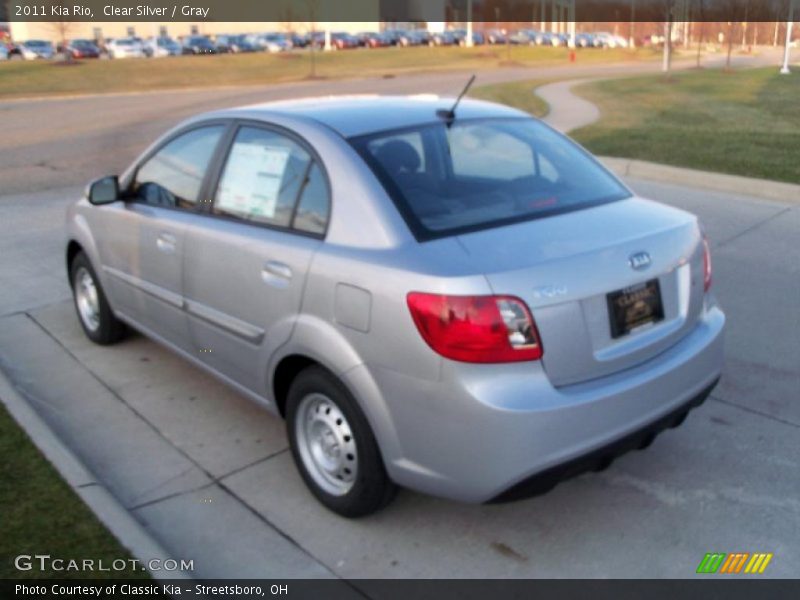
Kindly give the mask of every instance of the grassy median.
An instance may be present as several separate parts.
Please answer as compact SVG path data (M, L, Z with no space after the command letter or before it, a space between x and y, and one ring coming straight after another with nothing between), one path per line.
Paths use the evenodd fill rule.
M78 61L71 65L40 61L34 62L3 61L0 65L0 98L93 93L130 92L196 87L266 84L307 79L312 76L329 79L372 76L390 76L404 73L455 69L470 70L516 66L539 66L568 64L568 50L564 48L517 46L478 46L473 48L445 47L430 47L364 49L330 52L297 51L278 54L263 53L209 56L185 56L155 59L93 60ZM577 49L577 64L653 59L657 55L652 51L643 49L634 51L619 49Z
M602 115L600 121L570 134L598 155L632 158L697 169L796 183L800 183L800 75L780 75L777 67L726 72L721 70L700 70L673 74L668 80L659 75L598 82L575 88L575 92L598 105Z
M128 559L132 557L106 529L40 453L4 408L0 405L0 518L0 579L95 578L150 578L146 571L96 571L92 572L40 570L18 571L13 563L17 555L49 555L66 561L88 559L100 560L109 567L115 559Z

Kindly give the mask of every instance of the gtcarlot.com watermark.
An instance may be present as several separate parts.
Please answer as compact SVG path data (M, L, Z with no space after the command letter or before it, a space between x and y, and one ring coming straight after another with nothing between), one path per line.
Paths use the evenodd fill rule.
M43 554L35 555L18 555L14 561L15 568L20 571L87 572L117 572L134 570L156 572L174 572L178 571L189 572L194 570L194 560L154 559L143 561L134 558L124 559L120 558L110 561L90 558L80 559L65 559Z

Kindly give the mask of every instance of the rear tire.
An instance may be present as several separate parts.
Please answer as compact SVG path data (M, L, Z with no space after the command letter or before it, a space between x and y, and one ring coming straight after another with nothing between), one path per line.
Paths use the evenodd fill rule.
M126 333L125 325L115 317L106 298L96 274L86 254L81 251L74 258L70 266L70 283L72 288L74 302L80 323L87 337L94 342L101 345L110 345L122 339Z
M389 504L395 495L397 488L387 475L380 452L368 422L349 391L328 371L318 366L311 366L299 373L290 387L287 400L287 429L292 455L304 482L317 499L330 510L348 518L361 517L377 511Z

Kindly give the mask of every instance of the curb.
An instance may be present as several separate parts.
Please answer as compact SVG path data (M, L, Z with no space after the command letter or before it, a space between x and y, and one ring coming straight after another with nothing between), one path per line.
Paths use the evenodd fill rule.
M599 157L602 163L618 176L639 178L724 192L795 204L800 204L800 185L774 181L691 169L666 165L633 159L610 157Z
M91 473L80 460L60 439L17 390L4 372L0 369L0 400L16 422L20 426L73 490L120 543L144 565L155 558L162 563L172 557ZM155 580L192 580L192 576L183 571L148 571Z

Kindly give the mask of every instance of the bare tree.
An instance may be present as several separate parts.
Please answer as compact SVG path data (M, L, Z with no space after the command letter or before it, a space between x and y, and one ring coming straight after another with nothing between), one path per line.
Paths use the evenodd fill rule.
M733 43L733 39L735 22L731 21L728 21L727 26L726 40L727 44L726 66L726 70L730 70L731 66L731 58Z
M663 8L666 19L664 23L664 45L663 52L662 71L666 74L670 73L671 67L672 35L672 30L676 0L664 0L663 4Z
M64 0L55 0L52 5L61 9L57 12L62 16L58 16L57 20L50 22L50 27L57 38L59 47L65 61L72 62L73 58L71 53L67 49L69 35L74 30L76 23L65 16L65 10L71 10L71 5L68 6Z
M316 68L316 26L319 7L319 0L306 0L306 10L309 21L310 33L311 33L309 42L310 64L310 71L309 78L313 79L317 77Z
M696 67L700 69L701 53L704 37L706 23L705 22L705 7L704 0L698 0L699 31L697 47L696 62Z
M289 34L294 33L294 23L295 19L294 11L290 2L289 6L285 5L281 10L281 28L284 33Z

